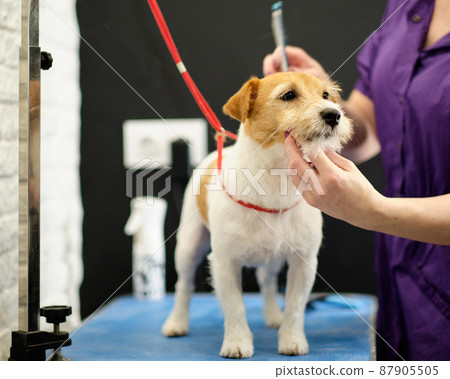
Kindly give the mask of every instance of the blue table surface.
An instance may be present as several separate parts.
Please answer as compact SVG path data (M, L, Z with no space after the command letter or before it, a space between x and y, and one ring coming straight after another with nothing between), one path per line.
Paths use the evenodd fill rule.
M223 314L218 300L211 294L195 294L192 299L189 336L166 338L161 335L160 328L172 307L174 295L168 295L162 300L139 300L131 296L118 297L97 312L76 331L72 333L72 346L63 348L63 354L75 361L203 361L228 360L219 355L223 334ZM277 354L277 331L266 327L262 315L262 297L258 294L245 294L244 299L246 307L249 326L254 336L254 356L249 360L262 361L318 361L371 360L372 331L371 327L376 306L376 298L366 295L348 294L344 296L345 302L337 295L329 295L325 301L314 301L311 308L307 308L305 320L305 330L309 343L310 352L302 356L286 356Z

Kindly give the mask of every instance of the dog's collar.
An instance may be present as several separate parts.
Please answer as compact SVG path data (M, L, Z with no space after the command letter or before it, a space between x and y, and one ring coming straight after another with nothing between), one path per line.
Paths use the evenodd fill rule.
M221 182L222 187L228 197L237 203L247 208L262 212L275 214L278 213L282 213L287 211L295 207L300 201L295 202L294 204L288 207L280 209L269 208L265 208L254 204L245 202L241 200L237 199L229 193L223 183ZM220 176L220 171L219 173L219 178Z
M247 208L262 212L275 214L278 213L282 213L287 211L295 207L300 201L300 200L296 202L292 205L288 207L279 209L269 208L262 207L255 204L249 203L239 199L237 199L228 192L222 180L222 174L223 142L225 137L223 133L218 132L216 135L218 156L217 161L218 177L222 187L227 196L235 202Z

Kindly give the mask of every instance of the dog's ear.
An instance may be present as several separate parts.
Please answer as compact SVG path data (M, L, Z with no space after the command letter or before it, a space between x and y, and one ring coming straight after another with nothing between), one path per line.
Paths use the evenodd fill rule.
M236 119L241 122L244 122L250 115L253 109L254 104L256 100L259 86L259 78L253 77L248 81L247 81L237 93L230 98L223 108L223 112L228 115Z

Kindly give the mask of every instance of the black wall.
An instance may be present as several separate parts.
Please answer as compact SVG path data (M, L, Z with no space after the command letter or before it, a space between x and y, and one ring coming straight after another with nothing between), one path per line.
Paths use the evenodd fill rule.
M145 0L78 0L77 7L81 35L85 39L80 48L81 66L82 112L81 147L81 187L85 214L83 232L83 255L86 275L81 290L82 317L89 315L112 294L130 293L131 281L118 288L131 273L131 238L124 235L123 228L129 215L129 199L125 194L125 171L123 167L122 124L125 119L154 119L159 118L145 103L114 71L118 72L137 92L165 118L196 118L202 116L170 58ZM192 1L161 0L160 5L182 57L192 76L227 130L236 131L238 124L221 113L222 104L252 75L261 76L262 58L274 48L270 25L270 7L273 1L254 0ZM353 53L379 24L385 3L378 0L328 0L304 1L284 0L284 9L288 44L301 46L322 63L327 71L333 72ZM319 272L337 291L374 293L376 288L373 263L374 237L372 233L360 230L325 216L325 237L319 260ZM333 77L343 85L344 97L348 96L357 77L354 55ZM178 226L180 192L168 194L169 209L165 230L167 238ZM379 157L360 166L361 170L379 190L383 183ZM175 239L171 238L167 243L167 290L172 291L175 278L173 267L173 252ZM208 273L203 269L197 277L198 291L210 290L207 284ZM326 284L317 278L315 291L330 291ZM245 290L256 290L254 278L245 279ZM210 130L209 147L213 149L215 144ZM109 63L110 68L99 56Z

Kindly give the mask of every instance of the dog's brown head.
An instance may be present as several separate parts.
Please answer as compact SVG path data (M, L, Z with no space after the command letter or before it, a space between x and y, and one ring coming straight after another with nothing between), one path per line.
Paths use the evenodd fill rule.
M350 139L352 132L351 122L344 114L338 102L340 98L340 88L331 80L325 82L309 74L289 72L274 74L261 79L254 77L247 81L237 93L229 99L223 108L224 113L243 123L245 133L265 148L277 143L284 143L285 132L289 131L297 140L302 141L302 149L307 155L314 154L321 150L325 151L330 149L338 151L342 148L342 144Z

